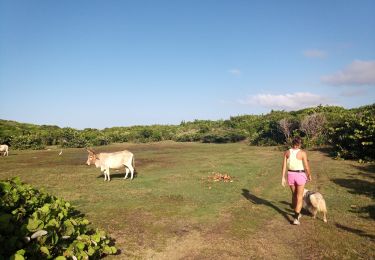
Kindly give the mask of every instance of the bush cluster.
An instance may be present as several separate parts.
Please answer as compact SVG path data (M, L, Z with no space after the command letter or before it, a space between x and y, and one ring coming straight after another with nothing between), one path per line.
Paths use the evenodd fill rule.
M334 124L329 129L329 141L335 149L336 155L338 157L354 159L363 159L369 161L373 160L375 157L375 147L374 143L375 129L375 107L370 107L358 113L346 113L340 116L340 120Z
M38 150L43 149L45 148L45 144L44 144L41 136L37 134L29 134L27 135L22 135L13 137L11 143L14 149L29 149Z
M110 245L111 240L103 231L90 229L88 220L84 218L72 207L70 203L50 195L42 191L37 190L28 185L22 183L18 178L0 182L0 259L69 259L97 259L105 255L115 254L117 250L114 246Z
M347 109L335 106L319 106L290 112L282 111L273 111L264 115L243 115L232 117L227 120L197 120L190 122L183 121L178 125L159 125L106 128L102 130L88 128L83 130L78 130L71 128L60 128L56 126L39 126L19 123L11 121L0 120L0 142L9 144L16 149L41 149L48 145L59 145L63 147L81 147L105 145L114 142L154 142L168 140L184 142L225 143L246 140L253 145L279 145L289 143L294 136L299 136L303 138L305 147L324 145L332 145L338 157L370 160L374 159L374 147L373 138L374 130L375 104L354 109Z

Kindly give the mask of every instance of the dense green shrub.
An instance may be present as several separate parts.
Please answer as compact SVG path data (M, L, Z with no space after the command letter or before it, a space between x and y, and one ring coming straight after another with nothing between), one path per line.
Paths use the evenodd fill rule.
M281 144L285 142L285 136L280 130L278 122L279 122L279 119L275 119L271 118L272 119L267 119L260 122L256 129L257 129L256 134L255 132L250 140L252 144L259 145L274 145Z
M114 254L118 251L115 247L110 245L110 240L103 231L95 230L88 228L89 221L81 216L71 205L70 203L35 189L28 185L21 183L19 179L14 179L0 182L0 259L22 259L26 258L31 259L51 259L57 257L57 259L75 258L80 259L96 259L108 254Z
M64 128L62 132L61 137L60 143L62 147L69 147L80 148L87 147L88 145L88 143L85 137L84 138L84 133L79 131L72 128Z
M202 135L201 141L204 143L227 143L229 142L227 138L222 134L216 133L210 133L203 136Z
M160 132L155 129L155 130L150 127L145 127L141 129L140 130L135 138L135 141L146 143L147 142L153 142L160 141L162 140L162 136Z
M75 137L76 139L78 135L80 139L81 137L83 140L81 141L83 145L88 146L97 146L106 145L110 144L110 140L109 136L106 136L103 132L96 129L86 128L77 135Z
M174 141L181 142L197 142L201 141L202 137L202 135L201 133L193 132L184 132L176 135L173 139Z
M201 142L206 143L231 143L241 141L247 138L246 137L242 132L232 130L232 131L225 132L227 131L219 132L215 132L206 134L202 136L201 141Z
M220 143L235 142L247 139L252 145L283 145L290 142L293 136L303 136L305 148L323 145L333 145L338 156L345 158L370 158L373 153L373 131L372 120L374 116L375 104L368 106L350 109L334 106L318 106L289 112L283 111L273 111L263 115L242 115L231 117L227 120L196 120L189 122L182 121L180 125L156 125L106 128L102 130L88 128L83 130L78 130L71 128L60 128L56 126L41 126L19 123L12 121L0 120L0 141L10 145L12 149L40 149L47 145L60 145L64 147L80 147L106 145L112 142L153 142L165 140L172 140L180 142L199 142Z
M375 160L375 146L374 142L375 130L375 106L369 106L358 112L354 112L346 113L340 116L340 120L329 128L329 141L333 146L338 157L353 159Z
M42 149L46 146L43 143L43 141L40 135L32 134L34 135L31 134L27 135L14 136L11 141L11 145L13 149L31 149L35 150Z

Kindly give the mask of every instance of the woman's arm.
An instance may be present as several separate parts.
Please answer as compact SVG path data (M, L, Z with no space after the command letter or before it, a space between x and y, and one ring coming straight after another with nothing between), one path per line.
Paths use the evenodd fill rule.
M307 157L307 153L304 151L302 154L302 158L304 166L305 171L308 179L309 180L311 181L312 180L311 175L311 173L308 160Z
M285 152L284 155L282 166L282 183L281 183L284 188L286 185L286 181L285 176L287 161L287 152Z

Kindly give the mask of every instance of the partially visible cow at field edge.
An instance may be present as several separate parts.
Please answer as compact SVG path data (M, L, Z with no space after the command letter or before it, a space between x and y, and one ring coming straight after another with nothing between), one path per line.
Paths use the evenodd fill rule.
M3 157L4 156L8 156L8 152L9 148L8 145L0 145L0 154L4 153Z
M129 172L131 173L131 179L133 179L135 169L134 158L134 154L126 150L117 152L109 153L97 153L90 149L87 149L88 153L87 165L95 164L98 169L100 166L102 172L104 173L104 181L110 181L110 169L119 169L125 166L125 175L124 179L128 178L127 177Z

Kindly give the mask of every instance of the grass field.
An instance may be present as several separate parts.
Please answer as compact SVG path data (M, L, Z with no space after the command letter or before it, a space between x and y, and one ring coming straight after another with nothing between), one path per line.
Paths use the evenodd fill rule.
M281 186L281 170L282 152L276 147L252 147L244 143L228 144L209 144L162 142L147 144L116 144L104 147L98 147L97 151L113 151L128 149L134 153L137 175L133 180L124 180L124 171L112 171L111 182L105 182L98 168L86 166L87 152L83 149L66 149L60 157L57 149L38 151L10 151L10 157L0 158L0 180L19 175L23 181L70 201L91 221L93 226L105 229L115 241L116 245L121 251L120 255L109 257L116 259L130 258L143 259L225 259L232 258L247 259L251 258L270 259L375 259L375 232L374 211L375 169L373 164L360 164L356 162L334 160L321 151L308 151L314 181L307 185L307 189L318 190L324 194L328 208L328 225L320 219L312 219L308 214L302 217L300 226L291 226L290 191ZM213 172L226 173L234 178L233 182L215 182L208 178Z

